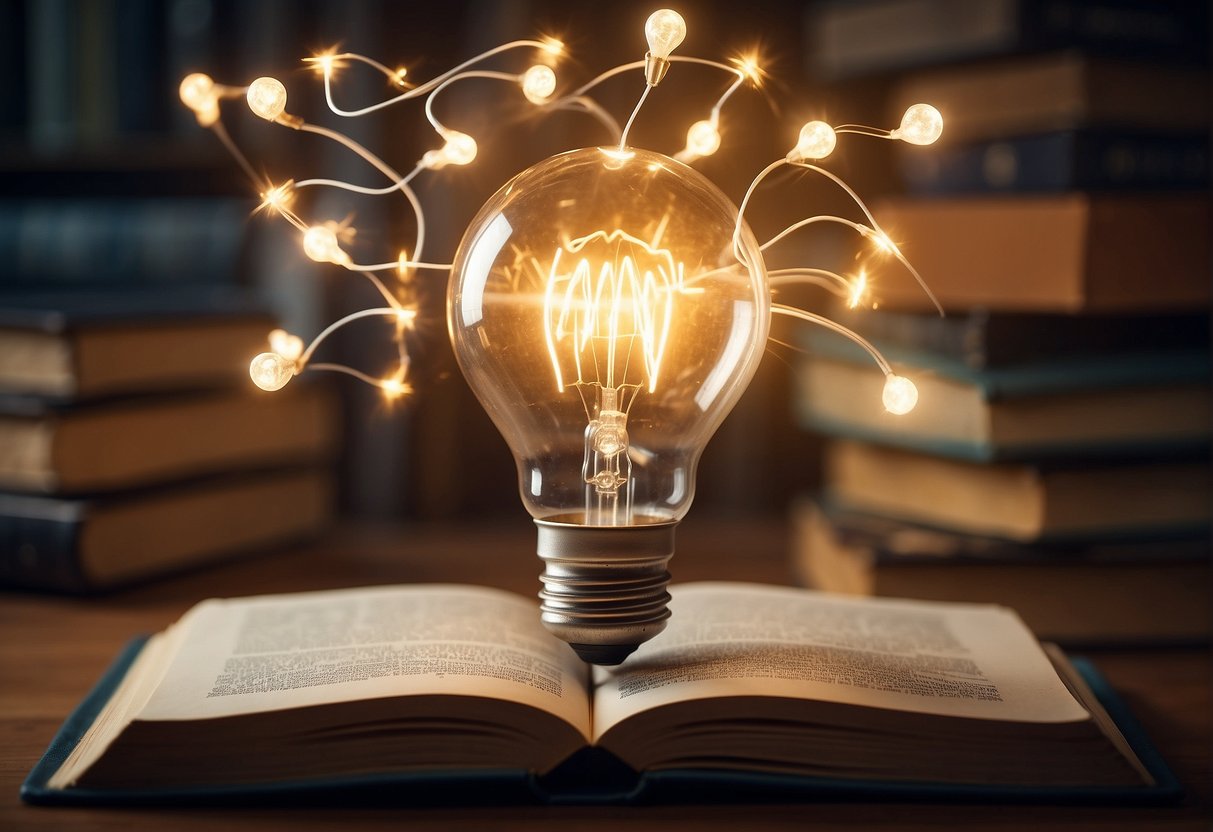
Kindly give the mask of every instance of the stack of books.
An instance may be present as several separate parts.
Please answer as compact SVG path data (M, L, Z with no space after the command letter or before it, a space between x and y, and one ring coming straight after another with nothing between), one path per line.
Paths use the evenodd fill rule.
M246 372L249 358L262 350L272 321L243 299L219 288L186 292L106 292L37 297L9 295L0 300L0 586L78 592L101 590L317 533L331 517L331 477L325 465L335 445L335 411L322 390L306 387L271 395L253 389Z
M915 101L931 101L944 113L945 135L938 149L905 151L906 194L874 205L874 215L924 277L948 313L941 319L914 281L885 268L869 299L876 308L835 315L874 344L920 390L919 406L905 417L880 408L883 376L862 352L832 333L811 333L799 371L799 405L804 425L829 436L821 497L799 508L798 568L806 581L823 588L945 600L992 601L1012 605L1043 636L1073 642L1207 639L1209 632L1210 435L1208 70L1140 53L1132 63L1080 42L1060 51L1038 44L956 52L968 61L903 73L891 99L895 112ZM1177 34L1206 9L1140 3L1141 14L1164 15ZM865 3L873 16L908 4ZM1025 32L1034 31L1028 2L1019 2ZM1172 58L1203 59L1177 46Z

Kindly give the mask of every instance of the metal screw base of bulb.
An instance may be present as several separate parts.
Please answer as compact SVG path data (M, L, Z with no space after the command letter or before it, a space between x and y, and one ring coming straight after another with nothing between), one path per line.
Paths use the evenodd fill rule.
M538 520L538 554L545 564L541 594L541 620L547 629L569 644L585 662L600 665L618 665L640 645L663 630L669 617L668 563L674 552L674 533L678 522L612 527L578 525L574 516L564 516L550 520Z

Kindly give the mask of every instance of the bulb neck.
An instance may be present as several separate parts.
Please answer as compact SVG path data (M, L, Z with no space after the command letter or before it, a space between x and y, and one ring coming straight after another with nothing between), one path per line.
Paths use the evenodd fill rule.
M556 519L535 521L538 531L537 552L545 567L541 579L541 620L547 629L570 645L585 662L600 665L618 665L640 645L663 630L669 617L668 564L673 554L676 521L613 527L577 525L572 515Z
M665 76L669 69L671 62L666 58L655 56L651 52L645 54L645 65L644 69L645 73L646 84L651 87L656 87Z

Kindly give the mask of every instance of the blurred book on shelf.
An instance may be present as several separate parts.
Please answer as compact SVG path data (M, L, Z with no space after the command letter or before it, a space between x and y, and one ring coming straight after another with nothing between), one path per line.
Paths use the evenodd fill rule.
M1036 633L1069 645L1153 644L1207 642L1210 636L1210 543L1207 535L1151 539L1097 538L1054 544L1022 544L1003 539L969 535L897 521L880 514L868 514L806 499L794 507L793 569L806 586L839 593L1002 604L1014 608Z
M1208 60L1208 4L1183 0L834 0L820 4L808 19L809 66L826 81L996 56L1075 48L1091 53L1158 59L1170 62L1197 63Z
M830 500L870 513L961 533L997 537L1026 542L1071 540L1086 537L1139 537L1198 536L1210 527L1213 498L1207 453L1172 460L1097 461L1084 463L971 463L851 441L833 441L826 446L823 490Z
M843 347L826 354L812 350L798 361L796 405L805 428L834 436L866 440L958 459L981 461L1149 456L1184 451L1199 453L1208 446L1213 428L1208 352L1136 354L1104 359L1046 362L996 370L974 370L954 361L912 364L891 353L896 373L912 379L920 394L917 406L906 415L891 415L880 406L886 375L866 357ZM811 342L827 344L827 336Z
M1127 130L1156 135L1198 135L1207 132L1211 112L1209 71L1205 68L1178 67L1107 57L1092 57L1075 49L1045 54L1001 59L997 62L930 69L901 76L890 94L890 111L898 117L911 104L927 100L944 114L945 126L941 146L1085 129L1108 133Z
M338 431L335 408L325 388L313 385L273 395L253 390L247 374L248 358L263 347L271 323L257 303L227 288L204 290L155 290L0 296L0 583L0 587L26 587L76 592L109 588L316 534L332 516L332 463Z
M227 287L204 286L187 291L155 292L114 291L96 287L87 292L0 295L0 395L29 395L78 400L125 393L224 385L244 372L250 356L262 350L273 319L247 293Z
M1207 243L1210 236L1210 205L1204 194L1096 195L1080 191L1053 195L967 196L932 199L896 198L872 206L882 226L920 272L943 307L950 312L982 307L1000 311L1083 313L1170 311L1208 305L1211 296ZM887 274L871 289L882 308L931 311L930 300L913 280L899 274Z
M316 537L332 520L333 478L324 470L316 467L255 472L188 481L174 485L82 498L50 497L0 492L0 587L86 593L109 590L210 563L217 563L267 548Z

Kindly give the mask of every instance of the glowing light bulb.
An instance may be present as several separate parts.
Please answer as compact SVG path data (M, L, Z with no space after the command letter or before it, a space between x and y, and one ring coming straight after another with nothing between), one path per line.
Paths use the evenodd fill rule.
M669 56L674 49L681 44L686 34L685 20L676 12L669 9L662 9L653 13L645 23L645 34L650 49L645 58L645 70L646 84L651 87L657 85L664 77L670 66Z
M882 393L882 401L887 411L895 415L905 415L914 409L918 400L918 392L914 383L905 377L888 374Z
M335 229L329 225L309 227L304 234L303 243L305 254L311 259L318 262L330 262L344 265L349 262L349 256L341 249Z
M266 352L258 355L253 359L250 365L250 376L255 385L261 389L270 392L282 389L296 373L296 362L275 352Z
M810 121L801 128L796 146L788 155L789 161L798 161L804 159L821 159L827 157L836 148L837 138L834 129L827 123L820 121Z
M526 98L534 104L544 104L554 92L556 88L556 77L554 71L549 67L542 65L536 65L529 68L523 76L521 83L523 92Z
M655 58L668 59L669 55L682 43L686 35L686 23L679 13L670 9L662 9L653 13L647 20L645 26L645 34L649 47L650 54Z
M192 73L184 78L179 87L179 95L184 105L192 110L201 126L208 127L214 124L219 117L218 97L212 77L203 73Z
M463 166L470 163L475 159L478 150L476 141L470 136L458 131L449 130L443 133L445 140L444 148L440 151L446 163Z
M719 148L721 143L721 136L715 124L708 120L701 120L694 123L688 131L686 148L691 153L700 157L713 155Z
M911 106L905 111L899 128L893 131L890 137L917 145L930 145L940 138L943 130L943 120L941 115L935 107L924 103L919 103Z
M544 47L542 47L547 54L556 56L561 55L564 49L564 44L558 39L550 36L543 38Z
M304 350L304 344L300 338L281 329L275 329L270 333L269 338L270 347L273 352L292 362L297 361L301 356Z
M515 455L522 501L539 526L538 552L545 563L542 621L590 662L613 665L664 627L674 527L691 506L699 454L752 378L766 342L770 313L769 285L757 242L743 224L739 240L745 259L734 256L735 206L703 176L657 153L632 148L624 158L589 148L555 156L516 176L485 204L468 228L458 250L448 296L448 323L454 350L466 378ZM513 483L491 482L484 487L511 488Z
M246 96L247 102L253 113L262 118L272 121L282 115L285 110L287 98L286 90L282 83L273 77L261 77L256 79L249 85Z

